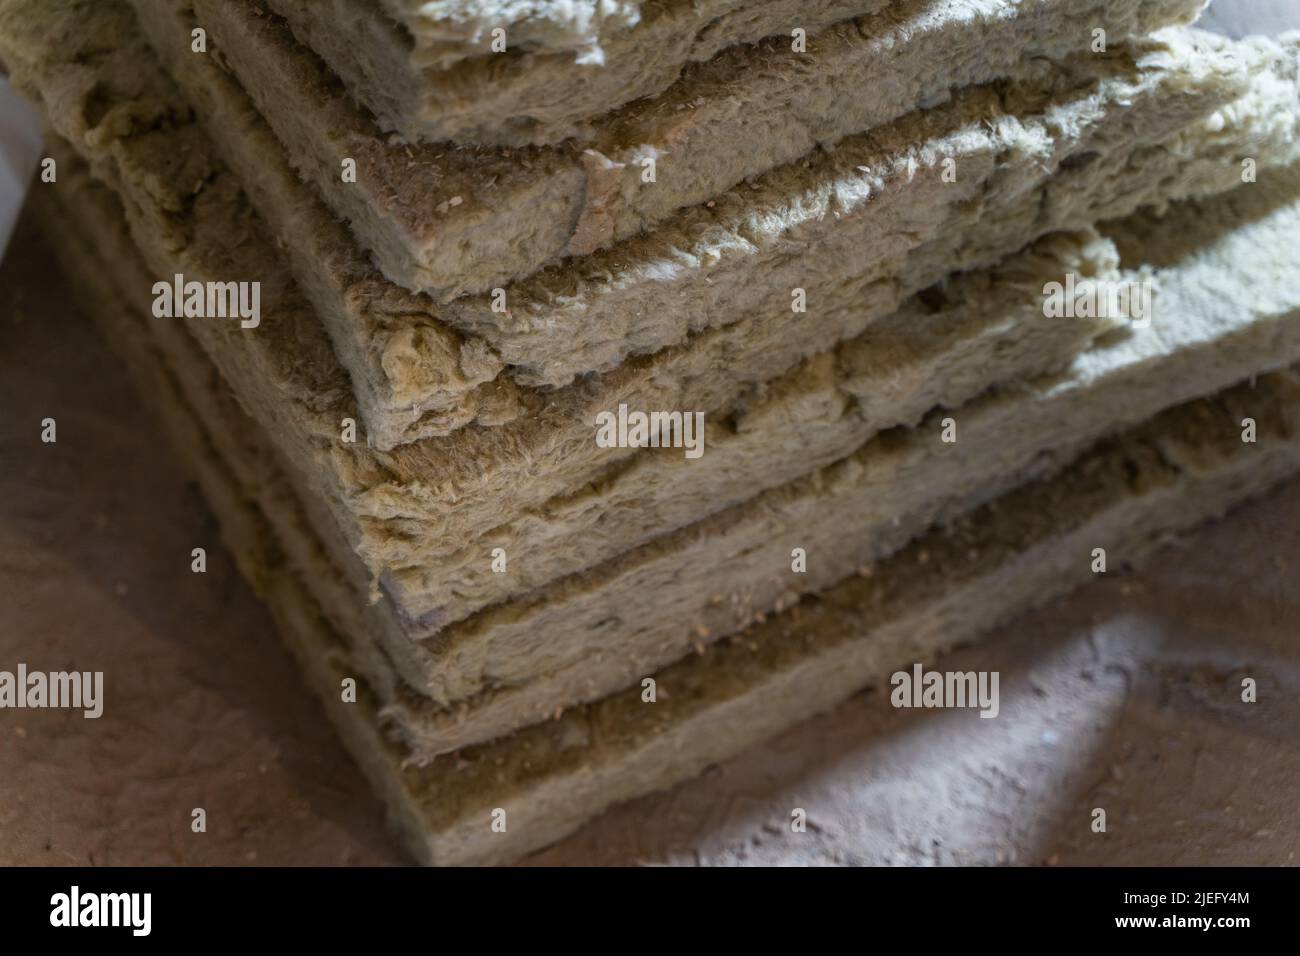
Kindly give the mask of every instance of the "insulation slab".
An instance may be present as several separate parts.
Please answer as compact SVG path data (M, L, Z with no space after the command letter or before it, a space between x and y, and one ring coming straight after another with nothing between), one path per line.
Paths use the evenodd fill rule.
M555 48L556 31L539 43L539 27L556 24L557 5L534 5L528 9L462 5L455 13L412 4L388 5L385 12L371 2L295 0L270 5L272 10L290 19L301 36L339 69L351 93L377 115L386 128L402 131L406 138L506 143L553 142L584 133L585 124L624 103L660 92L674 82L688 63L707 60L726 48L803 28L811 35L838 21L888 8L891 0L712 0L655 4L642 17L639 4L619 4L622 16L570 19L561 12L570 40ZM494 30L504 30L505 51L493 53L491 44Z

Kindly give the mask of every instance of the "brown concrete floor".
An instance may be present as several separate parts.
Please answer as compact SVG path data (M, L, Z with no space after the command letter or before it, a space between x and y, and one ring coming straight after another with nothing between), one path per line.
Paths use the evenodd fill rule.
M1289 863L1300 850L1300 486L1298 482L1165 550L1145 574L1107 579L935 666L1001 670L1003 711L995 721L954 713L894 711L880 692L867 693L678 789L617 808L534 863ZM60 711L0 710L0 864L367 864L404 862L372 798L273 636L272 625L217 543L215 523L135 398L106 346L73 305L45 250L24 228L0 269L0 668L103 670L107 681L105 715L97 722ZM209 574L190 574L188 552L199 543L209 548ZM1239 703L1240 676L1258 679L1260 702ZM1108 811L1109 833L1091 834L1089 812L1099 805ZM808 833L789 833L791 808L807 809ZM58 444L39 442L40 420L58 420ZM194 807L207 809L208 833L189 831Z

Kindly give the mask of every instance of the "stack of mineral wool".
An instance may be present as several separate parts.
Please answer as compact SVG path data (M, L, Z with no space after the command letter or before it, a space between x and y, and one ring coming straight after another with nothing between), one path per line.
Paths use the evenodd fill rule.
M613 803L666 786L1092 577L1139 560L1161 540L1300 470L1300 37L1228 41L1190 28L1204 0L597 0L509 3L492 0L0 0L0 59L44 109L57 176L33 187L53 244L208 494L229 543L416 857L425 862L505 862L554 840Z

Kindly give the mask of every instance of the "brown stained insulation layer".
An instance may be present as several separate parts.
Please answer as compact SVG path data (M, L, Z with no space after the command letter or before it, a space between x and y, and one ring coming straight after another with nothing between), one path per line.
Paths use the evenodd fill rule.
M841 20L886 9L891 0L673 0L649 5L633 29L605 35L596 48L581 40L583 50L539 46L536 29L552 17L500 18L487 13L476 31L478 43L467 43L463 33L454 40L441 34L448 22L436 24L410 7L382 12L374 0L278 0L270 7L290 19L303 39L332 61L347 80L350 92L378 115L385 128L403 131L407 139L452 139L514 145L533 142L554 142L588 131L587 122L635 99L656 94L670 86L690 63L708 60L722 50L802 27L810 36ZM494 26L505 28L508 51L493 54L487 46Z

